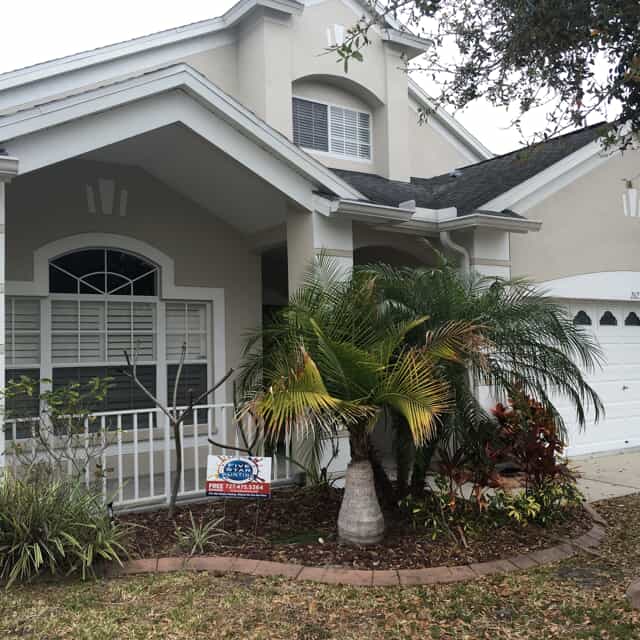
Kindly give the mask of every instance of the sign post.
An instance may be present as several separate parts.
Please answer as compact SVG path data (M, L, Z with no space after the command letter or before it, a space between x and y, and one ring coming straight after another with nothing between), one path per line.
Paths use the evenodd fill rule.
M229 498L271 498L271 479L272 459L268 457L250 457L209 455L207 461L206 495Z

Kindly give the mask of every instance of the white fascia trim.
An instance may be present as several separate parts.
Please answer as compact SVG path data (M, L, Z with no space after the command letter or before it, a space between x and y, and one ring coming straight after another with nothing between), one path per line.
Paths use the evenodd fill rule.
M0 181L7 182L17 175L19 171L19 162L17 158L9 156L0 155Z
M396 224L410 220L415 210L382 205L347 199L340 199L329 215L335 215L348 216L350 219L373 223L383 223Z
M269 150L305 177L342 197L358 199L363 196L321 163L303 151L185 63L173 66L87 92L59 100L0 119L0 140L8 141L130 103L143 98L176 90L182 90L263 147ZM180 118L177 112L176 121Z
M434 119L441 123L450 134L456 138L475 154L477 160L491 159L495 155L476 138L458 121L443 109L436 106L433 101L424 90L416 81L409 77L408 81L409 91L409 95L424 107L432 110Z
M409 221L398 225L392 230L411 234L426 235L438 234L444 232L477 228L481 227L517 233L539 232L542 222L533 220L510 218L502 216L494 216L489 214L477 213L458 217L450 218L450 211L455 208L434 211L436 215L433 219L429 219L425 216L421 218L415 216ZM444 219L437 220L437 215L442 212Z
M485 213L474 213L458 217L456 219L443 222L439 225L441 231L452 231L464 228L475 227L480 227L496 229L518 233L522 233L535 232L539 231L542 225L541 221L519 218L513 218L497 215L493 215Z
M599 140L595 140L532 177L477 208L498 211L510 209L523 213L565 186L599 166L615 155L604 153Z
M457 207L451 207L440 209L429 209L420 207L415 209L415 212L411 220L419 222L430 222L439 223L455 219L457 218Z
M222 16L144 36L127 41L76 54L9 72L0 75L0 91L37 81L49 77L110 61L121 57L134 55L148 50L183 41L223 30L232 27L249 12L256 7L262 7L282 12L291 15L299 15L303 10L304 6L296 0L240 0Z
M432 40L422 38L406 31L403 31L392 28L385 28L382 33L382 37L383 41L390 42L403 48L407 54L409 59L413 59L430 49L434 44Z

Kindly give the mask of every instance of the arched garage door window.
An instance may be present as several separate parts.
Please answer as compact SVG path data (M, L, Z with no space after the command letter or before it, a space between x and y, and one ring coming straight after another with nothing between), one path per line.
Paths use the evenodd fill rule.
M55 387L77 381L83 383L94 377L112 377L113 385L103 405L95 410L108 411L124 411L150 407L150 400L121 371L126 351L137 359L139 377L154 395L171 395L183 344L187 345L186 364L183 371L178 402L186 403L189 389L196 395L205 390L208 380L210 311L206 302L166 301L158 297L160 268L143 257L111 248L88 248L58 256L49 263L49 299L43 300L15 297L7 301L7 365L9 378L21 374L51 378Z

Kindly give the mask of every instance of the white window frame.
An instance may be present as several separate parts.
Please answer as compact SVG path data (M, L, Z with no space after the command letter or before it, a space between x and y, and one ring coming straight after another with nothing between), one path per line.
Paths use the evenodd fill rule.
M49 294L49 262L62 254L84 249L97 248L109 248L139 255L159 267L160 273L158 286L159 310L157 321L157 355L166 354L165 303L174 301L179 302L207 303L207 378L210 386L226 374L226 317L224 289L204 287L175 285L175 265L173 259L146 242L126 236L103 233L81 233L48 243L34 252L33 281L6 281L6 295L14 297L40 298L41 328L46 328L41 335L41 355L46 355L46 360L42 360L39 366L41 378L51 378L53 367L51 361L51 296L70 295L77 299L76 294ZM224 404L231 400L230 390L223 385L210 398L209 403ZM167 380L167 363L166 356L162 384L157 380L156 394L161 402L168 403L166 384ZM137 296L137 298L148 302L153 296ZM118 366L115 362L110 362L98 366ZM158 377L161 366L156 364ZM90 366L89 362L79 366ZM135 296L126 296L129 300ZM97 296L89 296L95 300Z
M374 138L373 134L374 128L374 123L373 114L370 110L358 108L341 104L328 102L300 95L293 94L292 99L298 99L323 105L327 107L328 145L330 151L324 151L308 147L300 146L307 151L325 157L338 159L366 164L372 164L374 161ZM331 149L331 107L334 107L368 115L369 119L369 138L370 158L364 158L357 156L336 152Z

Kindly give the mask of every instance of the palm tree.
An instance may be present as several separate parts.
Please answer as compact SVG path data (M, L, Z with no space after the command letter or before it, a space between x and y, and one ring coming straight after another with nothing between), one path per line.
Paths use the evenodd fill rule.
M468 323L451 323L430 334L417 346L406 341L408 334L426 322L424 317L413 317L396 322L377 305L374 282L367 274L345 277L338 273L333 263L322 260L309 274L304 285L291 299L288 306L275 315L270 325L249 336L241 376L241 386L246 399L245 410L252 413L263 430L265 440L273 442L281 438L307 439L319 447L323 436L347 429L349 437L351 460L346 475L344 496L338 519L338 534L343 541L362 544L377 543L384 534L384 521L376 494L371 464L369 434L384 410L393 410L402 416L415 443L419 445L428 439L440 415L450 409L452 398L447 382L438 375L441 361L462 358L471 345L474 328Z
M428 318L407 337L411 345L419 345L426 331L454 322L473 323L484 338L484 349L469 352L469 358L463 363L450 363L445 374L455 392L455 410L448 415L439 434L441 442L469 431L489 419L477 400L477 385L486 385L501 396L510 397L525 394L541 402L553 415L560 433L566 434L564 422L553 402L559 397L567 398L575 409L578 425L585 427L587 410L592 409L596 422L604 409L598 396L585 380L584 374L600 366L602 361L600 348L591 336L573 323L565 308L525 279L504 280L484 277L477 274L462 274L443 260L436 268L396 268L384 265L365 266L362 271L375 280L380 305L399 323L408 318L424 317ZM415 458L413 489L423 490L425 474L435 447L435 439L431 439Z

